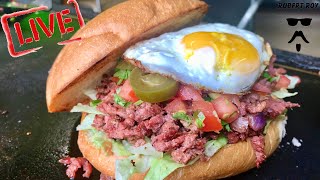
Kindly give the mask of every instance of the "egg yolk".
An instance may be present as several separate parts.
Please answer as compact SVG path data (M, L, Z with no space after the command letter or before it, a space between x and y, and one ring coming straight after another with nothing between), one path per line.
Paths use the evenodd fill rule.
M259 53L253 45L240 36L226 33L210 32L196 32L186 35L182 40L182 42L185 46L185 58L188 59L193 55L195 50L205 47L212 47L216 54L216 60L215 69L221 71L232 71L234 70L241 73L249 73L255 70L260 67Z

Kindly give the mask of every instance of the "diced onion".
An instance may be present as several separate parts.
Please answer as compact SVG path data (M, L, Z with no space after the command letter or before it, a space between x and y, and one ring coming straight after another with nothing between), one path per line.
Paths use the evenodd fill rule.
M249 122L248 123L248 119L245 117L239 117L237 120L233 121L230 125L233 130L239 132L239 133L243 133L247 131Z
M258 131L264 128L266 124L266 121L262 113L259 113L255 115L250 115L248 119L249 120L249 124L250 128L254 130L254 131Z

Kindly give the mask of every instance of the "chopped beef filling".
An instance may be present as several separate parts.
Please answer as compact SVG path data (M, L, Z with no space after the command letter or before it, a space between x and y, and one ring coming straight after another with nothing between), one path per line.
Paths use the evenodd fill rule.
M261 136L255 136L251 138L251 143L253 148L255 152L256 160L256 165L259 169L261 163L266 159L266 155L264 153L264 148L265 144L264 140L264 136L260 135Z
M300 107L300 105L295 103L287 102L281 99L275 99L268 95L269 96L262 96L257 93L250 93L250 94L243 96L241 100L241 103L243 107L239 107L246 109L240 114L243 116L248 113L249 114L253 114L263 112L265 116L272 118L274 118L283 113L287 108Z
M283 113L287 108L300 107L300 105L296 103L286 102L280 99L269 99L268 98L266 107L263 112L267 116L273 118L274 118Z
M196 158L195 157L203 155L204 146L206 142L206 140L205 139L197 138L199 136L196 134L188 134L186 135L180 136L179 138L183 137L184 140L183 141L179 148L175 150L173 150L171 154L174 161L178 162L186 164L190 159Z
M65 157L67 158L60 159L59 162L65 165L67 165L66 175L71 179L74 179L77 171L79 169L82 167L84 172L83 177L89 178L92 172L92 166L88 161L88 160L82 157L72 158L74 157Z
M275 84L271 82L267 81L267 79L262 79L260 80L256 83L253 85L253 90L260 92L262 92L270 94L272 91L274 85L275 87Z
M274 76L282 74L286 74L286 70L283 68L274 68L274 62L276 61L276 57L277 56L273 55L270 60L268 68L268 73L272 76Z
M155 103L142 102L139 106L131 102L125 106L120 105L115 102L114 96L122 85L118 85L108 76L104 76L100 84L97 88L97 98L103 101L97 106L97 109L107 115L96 115L94 120L93 127L106 133L109 138L118 139L124 139L136 146L140 146L146 143L144 137L149 137L154 148L159 151L163 152L170 153L174 161L185 164L195 157L200 157L200 159L208 159L204 154L205 145L207 141L217 138L219 134L212 132L204 132L198 129L195 123L173 118L173 113L177 112L176 109L185 111L187 115L191 116L193 111L192 103L200 98L209 95L205 91L199 92L191 87L182 85L180 87L179 93L181 94L181 98L175 98L167 102ZM255 127L250 118L258 114L265 118L274 118L284 113L287 108L299 107L299 104L287 102L281 99L275 99L269 94L275 90L276 82L271 82L264 78L260 78L253 87L253 91L245 95L226 95L227 99L237 108L237 115L236 120L230 123L231 130L224 129L219 132L226 136L229 144L231 144L243 141L250 137L252 145L256 155L256 165L259 167L266 157L264 153L264 146L263 131L265 124L261 127ZM280 75L285 73L285 69L277 69L273 67L272 62L269 67L269 71L270 75ZM70 167L70 173L73 172L72 168L78 168L78 166Z
M199 136L199 132L193 125L185 127L175 120L173 118L170 112L165 110L166 109L162 104L156 103L151 104L151 103L144 102L139 106L132 104L127 107L123 107L115 103L113 98L117 88L117 86L113 86L113 88L107 88L106 91L102 91L102 87L100 85L99 91L104 93L98 93L97 97L102 99L104 102L98 105L98 110L106 114L105 116L101 115L96 115L93 126L94 127L107 133L108 137L116 139L126 139L132 142L136 145L142 145L144 141L145 136L151 137L152 144L156 150L163 152L169 152L175 161L186 164L191 159L203 154L204 152L204 146L207 141L206 139ZM110 83L114 85L112 81Z

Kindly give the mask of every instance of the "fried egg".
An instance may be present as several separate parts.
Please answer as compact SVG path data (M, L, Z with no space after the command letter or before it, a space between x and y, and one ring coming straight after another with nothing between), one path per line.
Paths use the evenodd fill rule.
M158 37L137 43L128 49L124 54L125 59L137 61L146 69L151 72L157 73L174 78L178 81L195 86L199 88L217 92L236 94L242 93L249 90L254 83L259 77L265 68L267 63L270 59L272 54L271 49L260 36L246 30L241 29L225 24L215 23L213 24L203 24L186 28L176 32L165 33Z

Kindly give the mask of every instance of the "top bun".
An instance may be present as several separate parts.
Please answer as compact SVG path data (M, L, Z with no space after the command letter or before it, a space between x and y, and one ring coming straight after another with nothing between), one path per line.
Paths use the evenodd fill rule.
M116 64L117 60L124 52L128 47L139 41L151 38L166 32L177 30L187 26L199 23L201 19L207 10L207 4L199 0L163 0L159 1L141 0L130 0L117 5L103 12L89 22L72 37L77 38L81 37L81 41L74 42L65 46L58 55L49 73L46 89L46 99L49 112L54 112L68 110L78 103L87 100L82 91L92 87L99 82L103 74L111 71Z

